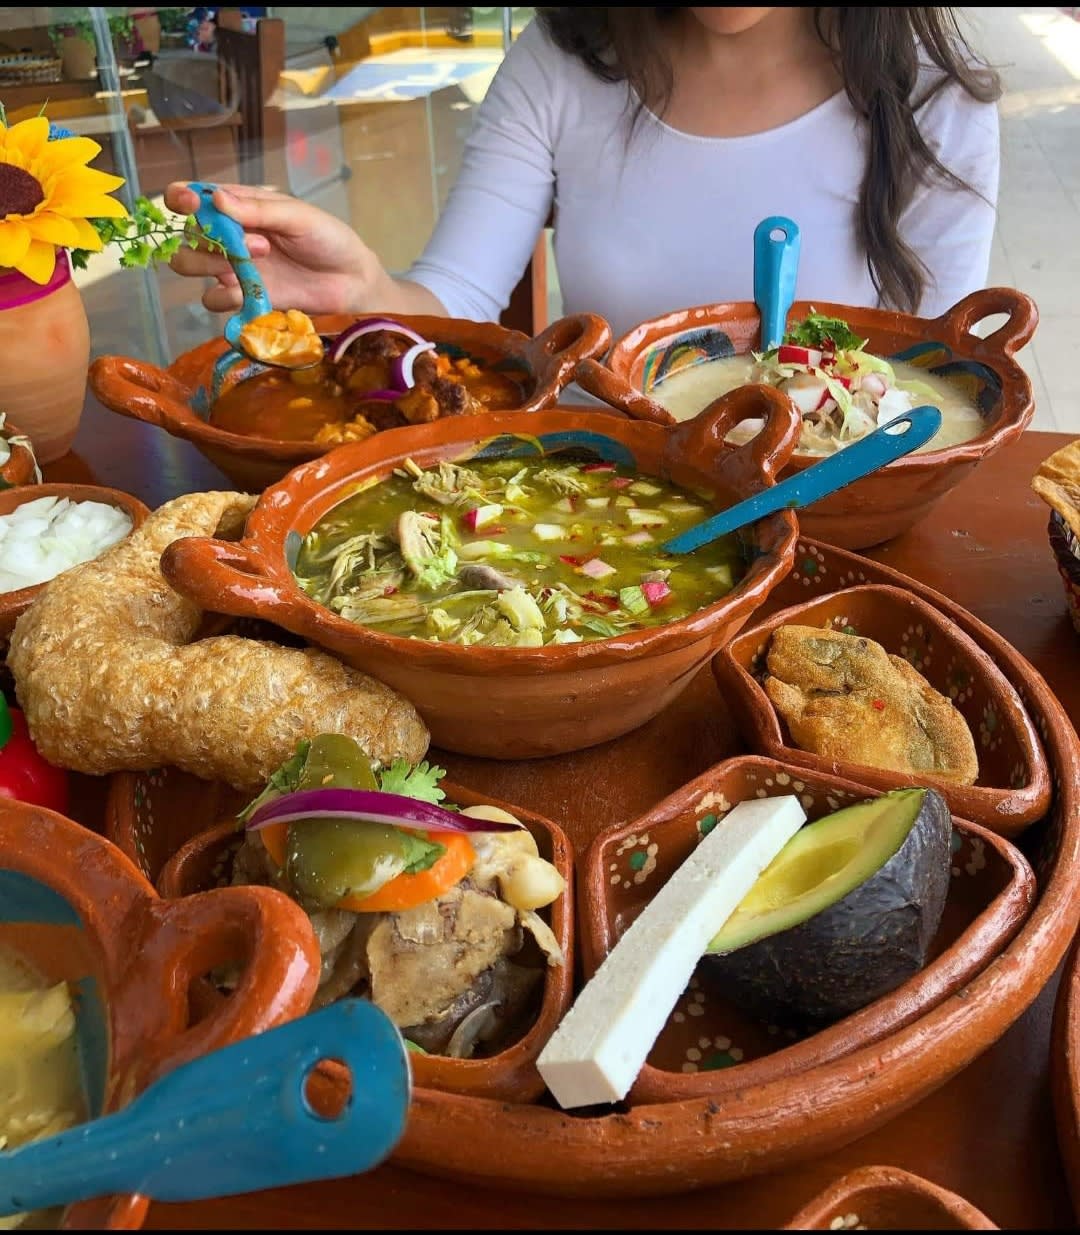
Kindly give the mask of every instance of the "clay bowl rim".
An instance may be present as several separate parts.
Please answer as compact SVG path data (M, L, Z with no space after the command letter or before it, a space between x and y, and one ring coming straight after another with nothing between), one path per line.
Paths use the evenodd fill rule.
M89 367L88 380L95 397L111 412L144 420L197 445L235 454L242 460L294 465L319 459L340 446L243 434L220 428L194 410L193 403L198 389L177 376L203 349L212 363L230 347L221 335L213 335L176 357L171 364L162 369L120 354L96 357ZM392 319L414 329L437 343L453 343L449 336L455 327L467 335L477 330L490 333L507 348L504 359L514 358L527 367L526 352L532 348L545 357L551 372L536 372L532 395L517 406L499 412L521 413L540 397L541 409L554 405L562 391L571 383L576 361L602 355L610 342L611 330L605 319L593 313L563 315L534 337L499 323L423 314L392 314ZM165 412L157 419L119 409L102 397L102 374L118 366L127 366L150 375L164 375L172 395L189 414L181 417ZM558 357L545 350L544 339L580 321L582 342L591 331L596 337L562 375L558 375ZM312 315L316 328L324 335L338 334L351 324L374 315L340 313ZM150 398L165 393L162 389L138 388L139 398ZM249 377L268 368L251 361ZM541 397L540 392L549 384L552 389ZM573 341L565 350L573 350Z
M540 1010L535 1021L518 1039L494 1056L460 1059L437 1055L410 1055L414 1086L438 1088L464 1096L482 1096L512 1101L537 1100L546 1088L535 1066L536 1056L572 1003L577 929L576 892L576 855L568 834L555 821L534 811L445 780L440 782L448 800L464 806L489 805L500 807L514 815L533 833L545 836L551 860L565 880L564 892L548 907L548 922L567 961L562 967L546 965ZM188 858L224 843L231 833L243 834L232 819L223 819L195 833L165 861L152 884L163 900L180 900L206 888L188 892L176 887L178 865ZM136 809L135 793L138 777L146 773L130 772L114 777L110 786L108 837L137 866L135 835ZM334 1081L344 1075L340 1066L324 1059L315 1069Z
M0 479L6 487L14 488L41 484L41 473L29 437L13 422L5 416L0 434L8 443L10 454L8 459L0 468Z
M762 754L867 784L883 783L894 776L900 784L928 783L940 791L956 814L1010 838L1046 813L1051 794L1051 773L1045 751L1019 692L969 635L938 608L914 594L888 584L856 583L777 610L759 620L752 619L718 652L711 665L719 687L738 692L742 706L754 713L761 731ZM1028 779L1024 786L960 785L931 774L921 777L828 758L800 749L787 740L779 714L761 686L740 661L738 651L754 641L765 643L778 626L786 624L814 625L804 619L808 613L851 593L876 595L916 614L919 621L944 631L984 671L988 692L1008 707L1009 722L1028 767Z
M937 1207L955 1223L958 1229L993 1230L1001 1229L973 1204L955 1192L910 1171L890 1166L865 1165L840 1176L798 1210L781 1229L788 1230L836 1230L829 1222L830 1215L836 1208L846 1205L857 1206L859 1196L868 1192L883 1191L917 1197ZM944 1226L937 1229L950 1229Z
M887 464L889 474L917 472L949 463L981 460L1019 437L1034 417L1034 389L1030 378L1013 354L1023 343L1006 339L1001 347L988 356L980 355L976 361L995 372L1002 382L1002 404L1005 400L1006 382L1015 384L1023 400L1019 409L1006 418L1004 406L980 434L966 441L932 451L910 453ZM1013 313L1022 309L1034 314L1036 329L1039 315L1033 298L1007 286L981 289L958 301L937 318L925 318L896 311L821 301L796 300L788 314L792 321L809 312L818 312L850 322L853 318L877 329L899 331L899 323L928 328L920 333L923 342L940 342L954 351L951 345L930 335L929 328L944 330L949 319L991 295L1004 299ZM628 370L643 346L635 337L685 314L695 323L669 332L673 336L711 327L720 327L724 321L742 317L760 322L760 310L754 301L731 301L701 305L648 319L630 328L614 341L602 364L629 384ZM820 455L801 453L796 448L791 457L790 464L800 469L822 460ZM987 309L972 320L973 324L1006 309ZM984 340L972 335L975 345L990 343L997 331ZM625 370L614 368L626 357Z
M61 482L44 482L39 484L13 486L7 489L0 489L0 515L6 515L27 502L48 497L67 497L74 501L92 501L111 505L122 510L132 518L132 527L127 535L139 527L151 513L150 508L133 495L122 490L93 484ZM50 583L51 579L37 584L0 594L0 635L9 633L15 622Z
M5 837L0 869L28 878L67 904L92 956L105 1026L102 1106L99 1112L88 1111L87 1120L110 1114L129 1104L147 1085L188 1061L289 1019L309 1007L317 979L317 941L281 893L204 898L186 907L164 900L136 864L104 835L57 812L16 799L1 798L0 829ZM187 1014L186 991L161 979L200 965L199 954L210 928L224 927L244 934L249 950L242 1001L230 1014L192 1025ZM60 1229L137 1229L143 1224L152 1198L136 1190L110 1192L64 1205ZM42 917L19 914L3 921L10 925L48 923L48 909ZM139 959L131 963L130 949Z
M969 922L957 939L906 982L841 1020L768 1055L718 1070L681 1074L645 1062L630 1092L631 1100L647 1102L693 1097L715 1098L774 1079L796 1075L874 1044L912 1023L959 990L989 965L1020 931L1033 909L1037 894L1035 874L1022 852L1004 836L952 813L953 827L991 848L1004 867L1012 872L1004 887ZM749 769L765 774L786 773L794 780L816 780L826 790L869 799L887 792L846 777L806 768L764 754L735 755L714 765L632 821L600 832L585 850L579 862L578 916L582 923L580 951L586 977L594 972L617 938L607 896L606 868L620 839L647 831L652 837L684 817L731 775ZM974 958L964 964L973 944L978 944Z
M551 408L532 414L528 433L515 413L494 412L435 421L428 425L386 430L366 440L337 447L331 454L298 466L259 495L239 541L227 542L229 550L242 554L256 567L260 581L280 592L280 606L301 617L291 629L313 642L338 647L344 643L409 661L412 667L465 676L488 676L487 661L494 661L504 675L523 677L624 663L633 658L651 658L709 639L741 603L752 613L791 567L799 534L794 514L786 510L756 521L746 573L727 594L684 618L618 636L536 647L473 647L388 634L344 619L303 592L286 560L287 537L303 526L305 535L320 518L348 497L350 487L369 474L382 481L407 457L428 464L438 459L467 461L474 456L462 452L501 437L537 438L549 432L582 432L627 444L618 434L658 444L662 455L670 434L665 427L586 409ZM213 548L213 537L196 537L171 544L160 559L165 577L181 594L188 594L175 568L176 557L189 555L192 546ZM740 415L736 402L710 411L700 422ZM430 442L431 430L443 424L460 430L451 441ZM696 476L713 493L722 483L707 473L707 460ZM275 621L272 602L248 615ZM739 450L752 462L755 438ZM724 452L722 459L734 459L739 452ZM252 581L238 568L236 579Z

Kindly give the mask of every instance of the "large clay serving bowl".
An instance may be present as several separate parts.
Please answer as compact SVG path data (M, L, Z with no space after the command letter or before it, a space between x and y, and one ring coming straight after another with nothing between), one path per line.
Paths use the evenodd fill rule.
M790 453L800 424L791 402L766 387L747 387L675 430L591 411L552 410L531 415L526 432L518 415L501 413L442 419L423 426L390 430L301 466L260 496L239 542L187 537L171 544L160 559L169 584L204 610L271 621L384 681L413 702L429 728L433 744L447 751L504 759L533 758L581 749L624 734L655 716L686 687L692 675L732 636L790 568L796 535L794 516L788 510L752 524L743 537L746 572L731 592L684 619L610 638L533 648L468 646L387 635L347 620L312 599L299 587L291 568L301 540L324 514L362 483L385 477L410 458L420 465L504 456L581 458L616 462L698 493L721 509L769 484ZM767 422L759 435L737 451L722 449L725 432L752 410Z
M149 773L116 774L110 786L106 825L108 835L167 898L189 897L229 883L234 855L243 837L234 820L246 797L220 783L201 780L171 768ZM538 1007L523 1033L498 1053L470 1058L410 1054L414 1085L450 1092L520 1102L535 1100L545 1088L534 1062L540 1050L569 1006L574 978L574 864L572 847L565 833L555 823L539 815L443 781L447 801L461 806L498 805L520 819L533 834L540 854L555 865L565 881L566 891L543 913L568 963L547 966ZM345 1094L346 1075L340 1066L325 1061L316 1068L324 1084Z
M77 993L77 1040L89 1116L114 1113L159 1077L186 1062L307 1012L318 981L319 950L307 916L287 896L268 888L240 887L211 891L179 901L164 901L134 863L107 839L54 812L4 798L0 802L0 950L16 953L48 982L70 981ZM74 1204L64 1211L60 1225L72 1229L132 1229L142 1225L150 1200L142 1195L117 1195ZM236 993L228 1002L198 1019L189 1005L192 988L216 965L240 961L243 967Z
M934 606L896 587L863 583L791 605L743 629L714 659L713 672L751 748L800 766L837 775L884 789L900 784L927 784L939 790L955 813L1008 837L1017 835L1046 812L1051 796L1050 771L1041 741L1019 695L994 663L958 626ZM965 720L974 741L980 771L974 785L961 785L932 772L904 773L808 751L797 746L763 686L769 643L775 631L784 624L823 628L867 638L907 661L941 694L950 699ZM799 563L805 579L808 565Z
M1036 898L1035 876L1027 860L1013 844L985 828L953 817L951 877L944 910L924 968L900 986L825 1028L767 1024L751 1017L717 987L707 960L702 960L652 1048L631 1090L632 1099L643 1102L699 1097L715 1099L818 1067L883 1039L928 1012L982 971L1019 931ZM755 754L723 761L659 803L648 815L600 834L583 855L579 900L583 962L586 976L594 973L625 931L709 831L722 826L726 814L741 801L797 795L810 822L884 791Z
M1077 1219L1080 1220L1080 935L1077 936L1065 963L1055 1003L1051 1045L1051 1076L1054 1110L1060 1151Z
M89 368L89 386L101 403L111 411L158 426L192 443L242 490L257 493L299 464L325 455L332 446L252 436L229 431L209 423L214 364L229 347L220 335L179 356L167 369L124 356L100 356ZM437 349L453 356L465 355L481 363L518 374L528 395L518 407L498 410L534 412L555 403L581 360L602 354L612 338L608 322L595 314L581 314L559 318L535 338L494 324L427 316L394 316L396 320L436 343ZM334 337L357 319L350 315L326 315L313 318L319 333ZM230 382L250 376L264 367L254 363L238 366Z
M47 497L67 498L73 502L90 501L113 506L125 512L132 520L132 530L142 524L150 512L147 506L132 495L120 490L91 484L55 483L24 485L8 489L0 489L0 516L9 514L22 504ZM47 582L0 594L0 646L5 646L18 618L47 586Z
M943 1187L910 1172L894 1167L872 1165L856 1169L836 1180L795 1214L784 1226L785 1230L847 1231L852 1230L944 1231L957 1230L998 1230L998 1226L966 1199Z
M935 320L890 311L819 302L795 302L788 315L789 324L813 311L843 319L867 342L867 351L888 359L907 361L958 383L970 394L984 418L985 429L970 441L942 449L910 454L799 512L804 534L847 549L862 549L893 538L924 518L936 501L961 481L980 461L1018 438L1035 414L1031 381L1014 357L1035 333L1039 316L1033 299L1011 288L989 288L972 293ZM685 366L753 351L761 346L760 312L753 302L729 302L685 309L643 322L617 339L603 362L588 357L579 367L577 380L584 389L631 416L669 425L677 422L652 396L662 379ZM1005 313L1008 319L984 339L970 333L981 321ZM795 453L781 478L813 464L820 457Z

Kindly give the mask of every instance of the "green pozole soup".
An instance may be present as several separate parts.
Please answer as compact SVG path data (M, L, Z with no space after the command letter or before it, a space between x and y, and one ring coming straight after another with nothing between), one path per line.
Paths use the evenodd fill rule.
M473 460L467 467L445 462L425 471L411 461L386 479L348 497L327 513L301 542L294 569L300 586L313 598L349 620L395 635L452 643L533 647L605 638L682 619L717 601L733 588L745 569L737 536L725 537L687 555L665 555L659 545L712 513L701 497L612 463L576 463L557 458Z

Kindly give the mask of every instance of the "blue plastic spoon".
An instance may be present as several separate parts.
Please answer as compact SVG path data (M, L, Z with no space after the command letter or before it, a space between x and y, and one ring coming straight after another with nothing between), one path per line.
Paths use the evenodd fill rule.
M405 1130L412 1081L405 1044L395 1024L370 1001L350 998L184 1064L154 1083L122 1110L0 1155L0 1217L117 1193L139 1193L161 1201L198 1200L350 1175L372 1169L390 1154ZM351 1095L341 1116L325 1119L310 1107L304 1084L317 1063L325 1059L342 1060L352 1074Z
M754 231L754 298L761 317L761 341L759 350L768 351L780 345L787 328L787 316L795 297L800 251L800 230L791 219L781 216L772 216L762 220Z
M688 529L661 545L662 551L677 554L689 553L756 520L783 509L801 509L924 445L940 428L943 419L938 408L925 404L902 414L833 454L778 483Z

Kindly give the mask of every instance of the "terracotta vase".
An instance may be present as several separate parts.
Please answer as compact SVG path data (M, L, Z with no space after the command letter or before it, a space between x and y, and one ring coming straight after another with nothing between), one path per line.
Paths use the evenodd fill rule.
M52 279L40 286L14 270L0 267L0 355L8 359L0 368L0 408L31 441L39 464L46 464L66 454L76 434L85 398L90 352L89 326L82 297L72 278L67 252L60 250Z

